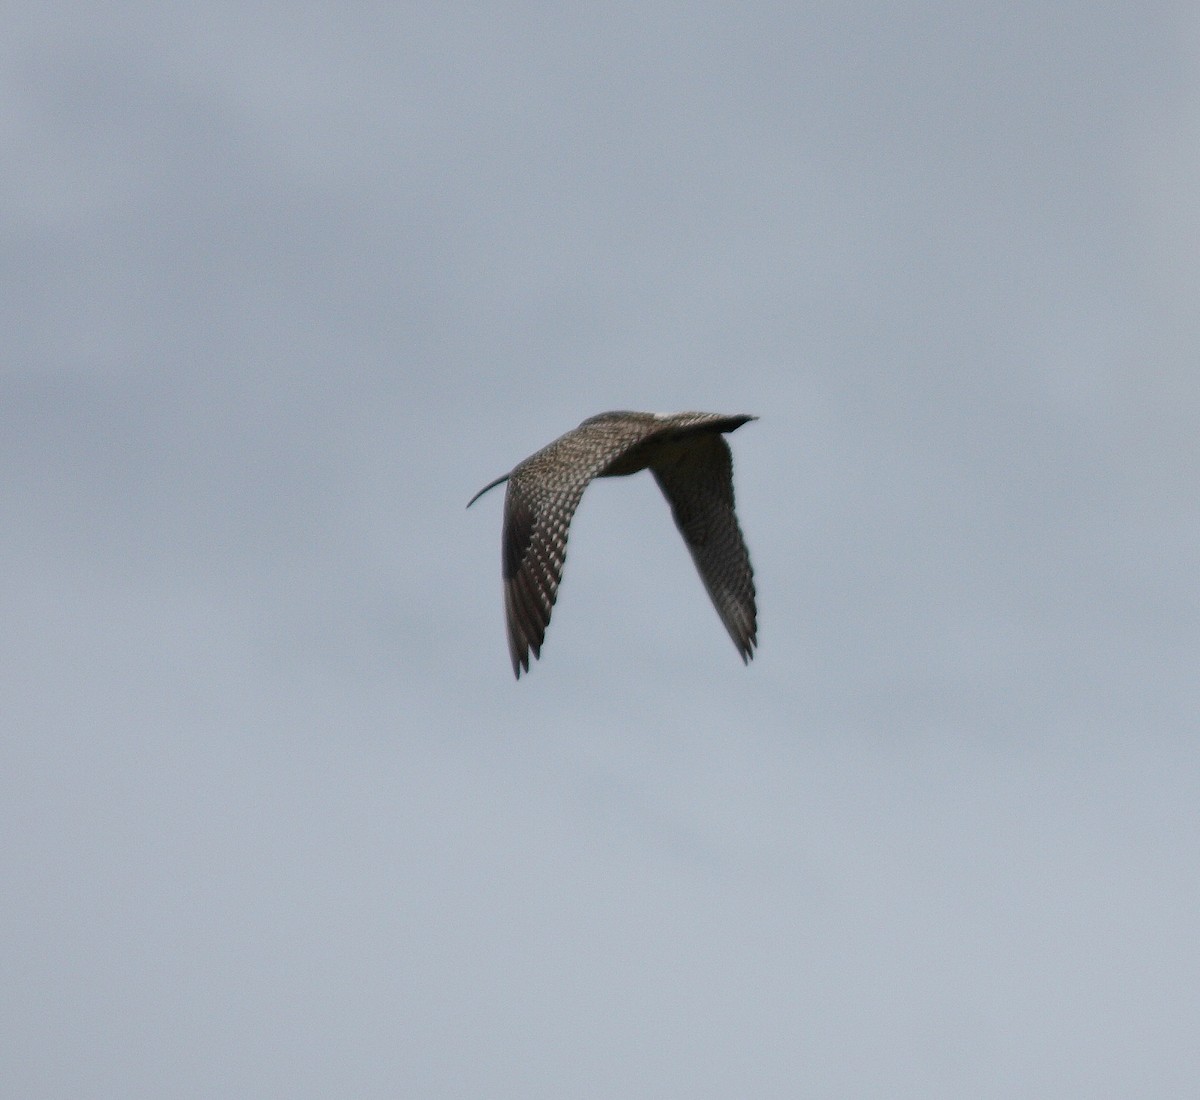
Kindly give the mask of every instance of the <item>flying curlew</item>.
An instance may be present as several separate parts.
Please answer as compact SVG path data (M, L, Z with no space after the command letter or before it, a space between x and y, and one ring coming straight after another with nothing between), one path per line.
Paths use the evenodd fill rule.
M735 515L731 451L723 436L757 417L691 412L672 414L614 411L591 417L480 490L467 505L507 480L502 543L504 597L510 653L515 677L530 669L530 650L539 657L562 575L569 525L583 493L592 478L629 475L649 467L659 484L715 607L744 662L749 663L757 642L755 590L748 552Z

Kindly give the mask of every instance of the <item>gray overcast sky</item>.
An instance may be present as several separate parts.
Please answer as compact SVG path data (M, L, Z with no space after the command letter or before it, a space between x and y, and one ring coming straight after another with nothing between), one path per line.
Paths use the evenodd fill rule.
M0 892L0 1092L11 1097L1069 1097L1186 1095L1200 1078L1200 707L1197 587L1200 361L1200 24L1193 3L646 3L632 4L10 5L0 37L0 319ZM473 491L588 415L610 408L758 413L732 438L739 509L758 575L761 651L741 666L649 476L595 484L584 499L543 660L515 684L505 650L499 577L500 493L464 510Z

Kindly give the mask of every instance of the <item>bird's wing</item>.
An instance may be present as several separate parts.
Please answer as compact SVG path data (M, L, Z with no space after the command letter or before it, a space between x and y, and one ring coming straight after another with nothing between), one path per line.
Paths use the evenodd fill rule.
M537 483L515 477L510 479L506 495L503 546L504 600L510 653L515 675L519 678L522 669L529 671L529 650L538 658L562 576L569 525L582 494L582 488L564 492L547 491Z
M686 446L665 451L650 467L671 507L674 518L715 607L745 663L750 661L757 641L757 621L754 581L748 551L734 511L731 450L722 435L713 433L691 437Z
M561 579L570 522L588 483L608 466L662 429L649 418L644 422L587 421L516 466L508 480L504 515L503 546L504 599L510 652L515 676L529 669L530 651L538 658Z

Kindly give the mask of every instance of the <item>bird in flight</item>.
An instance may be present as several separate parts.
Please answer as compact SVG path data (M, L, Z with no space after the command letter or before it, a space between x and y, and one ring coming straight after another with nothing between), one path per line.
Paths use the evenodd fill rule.
M570 522L586 487L596 477L624 476L649 468L661 488L716 609L744 662L748 663L757 644L755 588L748 552L735 515L731 451L723 436L757 417L694 412L672 414L614 411L590 417L483 488L468 503L468 507L492 488L507 482L502 541L502 572L509 648L515 677L530 669L530 652L539 657L562 575Z

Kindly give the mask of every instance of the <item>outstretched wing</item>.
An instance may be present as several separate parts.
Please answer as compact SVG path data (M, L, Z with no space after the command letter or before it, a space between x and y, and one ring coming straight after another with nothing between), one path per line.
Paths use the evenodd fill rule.
M676 523L686 543L714 605L745 663L750 662L757 640L755 589L748 551L735 514L731 450L722 435L714 433L690 437L686 445L663 452L650 467L670 505Z
M519 479L515 475L510 479L506 495L503 547L504 600L509 649L515 675L519 678L522 669L529 671L529 650L538 658L562 576L569 525L586 484L574 491L549 492L535 482Z
M580 425L517 466L508 479L503 530L503 560L504 600L510 653L516 677L529 669L531 651L538 658L562 576L570 522L586 487L595 476L662 429L653 416L642 419L595 418Z

